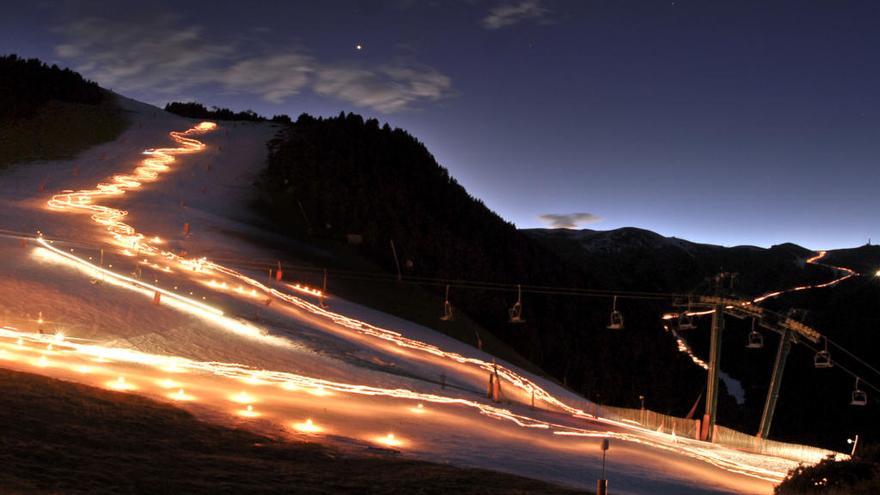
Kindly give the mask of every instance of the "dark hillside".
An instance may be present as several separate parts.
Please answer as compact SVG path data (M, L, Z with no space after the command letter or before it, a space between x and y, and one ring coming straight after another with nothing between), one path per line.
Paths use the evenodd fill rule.
M303 115L271 145L268 165L259 182L258 208L281 229L295 237L343 241L348 233L362 236L361 254L392 273L396 271L390 243L393 239L405 280L416 280L421 277L541 286L603 287L602 280L610 277L568 263L502 219L465 191L418 141L404 131L350 114L324 120ZM628 301L620 303L630 322L626 333L606 330L611 301L607 299L525 293L524 300L525 325L510 325L506 316L517 295L508 287L503 292L452 287L451 303L560 381L593 398L624 405L637 405L639 394L651 394L653 408L685 414L701 389L705 375L677 351L673 340L662 331L659 318L662 306L654 302ZM439 318L443 287L429 284L424 287L436 294ZM434 327L445 324L435 320Z
M868 275L873 275L880 271L880 246L868 244L857 248L830 250L825 261L830 264L848 267L858 272Z
M0 57L0 168L16 162L69 158L82 150L100 143L113 140L120 135L127 125L126 119L116 104L114 96L71 70L47 65L36 59L25 60L14 55Z

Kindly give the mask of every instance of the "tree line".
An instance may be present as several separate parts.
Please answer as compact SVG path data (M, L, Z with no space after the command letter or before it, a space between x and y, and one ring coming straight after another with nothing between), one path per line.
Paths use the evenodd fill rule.
M104 100L107 94L95 82L84 79L81 75L67 68L62 69L55 65L48 65L35 58L25 59L12 54L0 57L0 118L25 118L33 115L41 105L53 100L71 103L98 104Z
M256 113L252 110L247 110L236 112L227 108L212 106L210 110L202 104L197 102L168 102L164 109L169 112L188 118L217 120L236 121L263 122L268 120L272 122L284 124L290 124L291 120L289 116L285 115L276 115L269 119Z

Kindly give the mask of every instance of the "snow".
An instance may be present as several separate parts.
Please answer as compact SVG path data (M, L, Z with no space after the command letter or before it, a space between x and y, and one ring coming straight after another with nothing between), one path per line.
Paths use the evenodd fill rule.
M120 284L89 282L95 276L59 262L57 257L7 234L0 237L0 305L4 324L31 330L41 312L48 331L61 331L84 342L184 358L201 363L230 363L278 373L284 380L307 376L335 383L406 391L488 405L485 394L488 371L473 362L491 363L494 357L428 328L331 296L331 311L462 357L462 362L371 335L295 305L237 297L232 291L214 291L186 272L167 274L145 270L159 287L194 297L222 310L227 318L263 332L248 337L211 319L180 311L168 304L154 305L150 296ZM338 392L326 397L272 397L277 388L255 384L254 393L266 398L254 408L266 417L296 420L315 417L331 431L323 440L357 451L391 430L404 441L403 456L440 462L494 469L591 489L599 475L601 453L597 446L605 435L613 436L607 474L614 493L772 493L772 482L738 474L668 448L714 453L780 468L794 463L733 452L684 439L673 442L666 436L606 422L577 418L558 411L530 410L528 395L505 382L505 393L519 403L496 406L553 427L526 428L508 419L492 418L474 406L426 402L427 413L412 413L417 401L388 396ZM209 145L203 152L181 156L158 181L106 203L130 212L125 221L147 235L165 238L165 247L212 259L274 260L276 254L246 239L281 240L273 233L255 227L248 207L253 181L264 165L265 144L279 129L271 123L221 123L217 130L197 138ZM0 228L5 233L42 231L60 249L96 263L105 248L105 265L115 264L126 275L134 265L109 245L107 231L84 215L53 211L45 207L48 197L60 190L90 188L113 174L133 170L146 148L170 146L169 131L187 129L195 123L133 100L121 99L134 124L119 140L90 149L74 160L19 165L0 175ZM569 406L591 411L594 406L559 386L501 361L497 364L531 380ZM214 410L228 409L216 387L221 377L187 376L193 394ZM242 272L249 277L313 303L317 300L268 281L267 274ZM122 363L134 382L148 380L146 370ZM89 379L51 368L43 371L89 383ZM553 431L578 432L578 436L553 435ZM184 235L183 223L190 224L190 235ZM440 388L441 375L449 386Z

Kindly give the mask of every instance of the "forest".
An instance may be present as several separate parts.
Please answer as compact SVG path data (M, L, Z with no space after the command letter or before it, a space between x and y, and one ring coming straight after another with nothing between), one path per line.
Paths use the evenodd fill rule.
M31 116L39 106L53 100L71 103L98 104L106 97L105 92L94 82L86 80L79 74L67 68L61 69L56 65L49 66L37 59L24 59L12 54L0 57L0 119L21 118Z

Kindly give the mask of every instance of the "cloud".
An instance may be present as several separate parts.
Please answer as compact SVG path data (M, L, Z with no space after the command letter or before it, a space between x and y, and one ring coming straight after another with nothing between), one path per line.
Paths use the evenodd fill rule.
M121 25L97 18L79 19L57 30L66 38L65 42L57 46L55 51L60 57L79 62L79 69L102 84L120 91L134 91L147 89L161 93L173 93L210 81L210 74L205 69L231 55L233 51L231 46L211 44L204 40L198 27L177 27L171 17L164 17L150 23L125 23Z
M258 58L247 59L237 63L223 73L220 79L227 88L232 90L257 94L267 101L274 103L282 103L285 99L298 93L309 84L310 76L315 70L314 63L311 57L303 54L294 53L271 55Z
M440 100L452 95L452 80L432 67L410 61L398 60L376 66L319 60L302 48L287 48L280 52L274 45L263 45L242 39L210 40L199 26L183 26L176 17L166 16L146 21L111 20L100 18L80 19L57 29L65 41L55 47L57 55L74 63L85 76L119 92L138 92L160 98L174 97L208 85L217 85L230 92L254 95L268 102L279 104L304 91L310 90L317 94L334 98L384 113L392 113L415 107L420 103Z
M516 24L523 21L542 18L546 15L548 11L543 5L541 0L521 0L513 2L509 1L501 4L491 9L486 17L483 18L482 23L486 29L498 29Z
M551 228L556 228L575 229L582 225L596 223L602 221L602 218L591 213L579 212L581 213L557 214L541 214L539 218L550 225Z
M330 66L319 68L313 88L319 94L330 96L365 107L372 108L385 113L392 113L410 107L415 101L426 100L436 101L448 96L451 91L451 81L449 77L427 66L416 66L395 65L380 67L376 69L366 69L355 67L338 67Z

